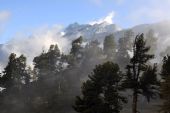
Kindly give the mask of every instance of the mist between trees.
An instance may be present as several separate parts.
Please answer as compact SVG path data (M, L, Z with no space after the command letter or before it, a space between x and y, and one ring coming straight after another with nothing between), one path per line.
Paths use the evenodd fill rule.
M124 36L117 41L115 39L113 34L106 36L101 47L101 43L97 40L93 40L89 42L85 42L81 36L72 41L72 46L69 54L64 54L59 50L58 45L51 45L48 51L43 51L37 56L35 56L33 61L34 67L32 68L27 65L26 57L24 55L18 56L14 53L10 54L8 63L1 74L0 83L2 90L0 94L0 113L73 113L77 112L82 113L120 113L118 112L127 113L135 113L139 112L144 113L155 113L160 110L166 113L170 112L169 98L166 98L169 93L169 77L170 57L166 55L169 49L161 53L162 59L165 55L163 62L152 60L157 50L157 39L154 34L154 31L150 30L147 34L140 34L135 36L132 30L127 30L124 34ZM151 106L145 105L151 102ZM157 99L157 101L152 101L152 99ZM165 98L160 98L160 96Z

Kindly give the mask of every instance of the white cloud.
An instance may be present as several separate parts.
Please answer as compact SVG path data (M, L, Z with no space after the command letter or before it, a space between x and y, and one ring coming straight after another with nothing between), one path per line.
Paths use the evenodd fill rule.
M110 13L105 17L95 21L89 22L90 25L99 24L105 22L109 24L113 24L113 19L115 15L115 12L111 11L113 12Z
M47 51L50 45L53 44L58 44L59 47L62 52L67 53L70 47L70 43L68 39L63 37L62 36L61 32L62 30L61 26L55 25L56 26L48 27L44 27L34 30L34 32L30 35L28 36L21 33L18 33L15 37L5 44L4 45L0 50L2 54L1 53L0 58L1 70L6 64L8 59L7 59L10 53L13 52L17 54L18 55L24 54L27 58L28 64L31 65L32 65L32 61L34 57L40 54L43 50Z
M89 0L96 5L101 6L105 1L106 0ZM123 3L125 1L123 0L110 0L110 1L115 3L119 5Z
M102 4L102 0L90 0L96 5L101 5Z
M130 12L129 13L128 18L132 23L133 24L140 24L144 22L156 22L165 20L169 20L170 18L170 14L168 13L170 4L170 0L150 0L146 1L146 4L138 4L135 9Z
M8 11L0 11L0 35L2 33L6 24L6 23L9 19L11 15L12 14Z
M2 24L2 23L7 21L10 17L11 13L8 11L0 11L0 24Z
M114 1L119 5L123 4L125 0L112 0Z

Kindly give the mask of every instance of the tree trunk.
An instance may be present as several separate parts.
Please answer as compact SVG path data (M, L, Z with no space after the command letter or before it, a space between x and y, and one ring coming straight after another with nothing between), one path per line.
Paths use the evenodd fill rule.
M132 113L137 113L137 102L138 96L136 91L134 91L133 96L132 111Z

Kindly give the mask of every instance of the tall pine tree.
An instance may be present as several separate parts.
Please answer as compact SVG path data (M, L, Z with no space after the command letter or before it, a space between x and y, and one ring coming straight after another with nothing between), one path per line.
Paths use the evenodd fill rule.
M103 43L104 47L103 50L105 55L106 55L108 60L113 61L115 57L116 51L116 45L113 33L112 35L106 36L104 40L104 45Z
M82 90L82 95L76 97L75 103L73 107L78 113L119 113L122 108L122 103L125 103L126 101L126 100L119 92L121 88L120 83L121 77L121 73L119 69L118 65L111 62L107 62L101 65L97 65L92 74L90 75L89 76L89 80L83 83Z
M144 35L142 34L136 36L135 41L133 47L133 56L130 60L130 64L128 65L127 66L127 72L126 77L124 83L124 87L125 87L132 90L133 94L132 113L136 113L138 112L137 109L138 98L139 94L143 95L148 99L146 100L150 101L150 98L154 98L156 95L156 89L157 89L156 85L158 84L156 70L157 72L157 68L155 64L153 67L148 64L148 61L154 57L154 55L151 55L147 53L149 51L150 47L145 47L146 43L144 40Z
M166 78L170 76L170 55L169 57L168 55L164 57L163 60L162 68L161 73L162 79L165 80Z
M25 95L28 90L29 89L25 87L29 84L30 76L27 71L26 58L24 55L17 57L16 54L12 53L9 57L9 61L3 72L3 74L0 80L1 84L1 88L2 87L6 88L2 91L1 96L1 112L15 112L19 113L20 112L22 108L26 107L25 104L27 100L28 94L27 96ZM10 109L6 108L9 107L10 107Z
M132 50L132 39L134 34L132 30L127 30L126 32L125 30L124 36L118 40L118 47L117 58L116 56L117 60L116 58L118 65L119 63L120 68L124 71L124 70L130 59L129 51L130 53Z
M161 92L163 99L163 104L161 106L161 111L164 113L169 113L170 111L170 95L169 97L170 93L170 56L165 56L163 60L162 70L161 71L161 75L163 80L161 84Z

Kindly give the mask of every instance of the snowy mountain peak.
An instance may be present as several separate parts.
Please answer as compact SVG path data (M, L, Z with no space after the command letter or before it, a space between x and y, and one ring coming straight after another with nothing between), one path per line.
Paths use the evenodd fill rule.
M66 28L64 32L65 32L65 37L69 37L74 38L81 36L80 35L82 36L86 39L99 39L105 37L107 35L111 34L120 30L120 27L116 26L118 25L108 23L108 22L105 21L101 23L97 23L93 25L87 24L81 24L75 23L71 24Z
M115 13L113 11L110 13L105 17L98 20L96 20L88 23L91 25L100 24L104 23L109 24L113 24L113 19L115 15Z

